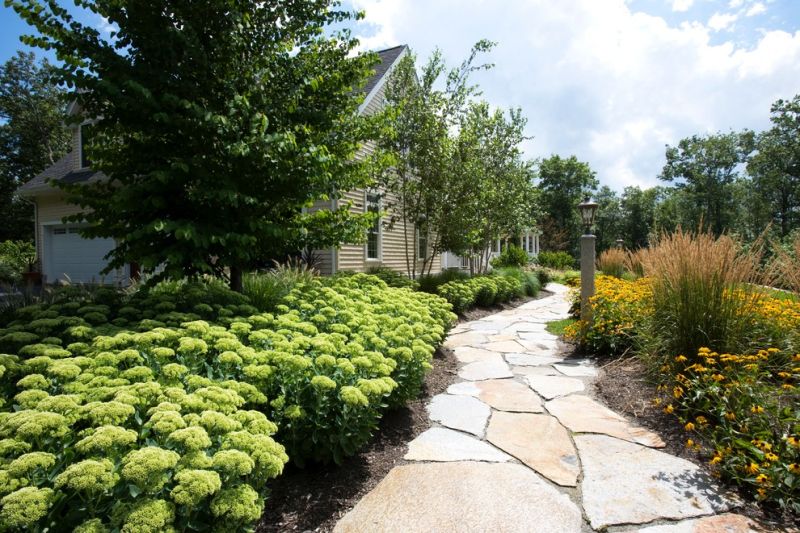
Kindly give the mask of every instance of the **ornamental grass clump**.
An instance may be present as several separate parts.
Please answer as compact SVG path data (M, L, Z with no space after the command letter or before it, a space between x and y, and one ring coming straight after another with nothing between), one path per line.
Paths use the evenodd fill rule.
M628 254L620 248L611 248L602 252L597 259L597 267L599 271L606 275L618 278L622 278L625 273L625 261Z
M662 234L653 244L650 250L642 259L644 274L652 280L653 313L647 328L647 340L650 351L661 354L694 354L702 346L709 346L721 351L740 352L755 347L771 344L758 313L759 306L765 295L759 286L764 274L760 266L760 254L757 247L745 254L737 242L725 235L717 238L706 232L693 233L679 230L671 234Z

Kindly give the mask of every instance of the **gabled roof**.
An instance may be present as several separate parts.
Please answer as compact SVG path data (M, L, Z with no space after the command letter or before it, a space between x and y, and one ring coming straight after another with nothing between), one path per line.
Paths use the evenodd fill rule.
M38 193L53 190L53 186L47 183L52 180L57 180L72 183L87 182L91 180L100 180L105 179L105 175L100 172L93 171L89 169L74 170L71 166L72 161L71 152L42 172L20 187L17 192L23 196L33 196ZM377 51L380 61L375 67L375 72L368 80L362 91L367 94L358 111L363 112L369 102L377 93L386 80L386 76L392 69L400 58L408 49L407 45L401 45ZM75 114L78 110L77 105L74 101L68 108L68 114Z

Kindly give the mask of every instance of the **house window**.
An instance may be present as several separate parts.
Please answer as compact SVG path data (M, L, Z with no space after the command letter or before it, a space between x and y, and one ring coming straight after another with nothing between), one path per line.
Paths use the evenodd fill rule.
M367 237L367 259L376 260L380 259L380 229L381 225L379 216L374 221L372 225L368 230ZM380 213L380 194L367 192L366 199L367 211L371 213Z
M87 124L80 125L80 148L81 164L81 168L87 168L90 166L90 162L86 153L85 147L89 144L89 140L91 139L91 125Z
M417 229L418 258L419 260L425 260L428 256L428 232L426 226L422 226Z

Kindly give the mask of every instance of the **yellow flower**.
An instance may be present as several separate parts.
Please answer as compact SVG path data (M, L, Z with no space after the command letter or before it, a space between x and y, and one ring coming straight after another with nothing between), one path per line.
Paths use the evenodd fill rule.
M713 458L708 462L712 465L714 465L719 463L723 460L722 459L721 455L717 454L715 454Z
M733 412L726 412L724 415L725 419L732 421L736 419L736 414Z
M755 463L751 462L747 467L745 467L746 472L751 473L749 474L754 474L760 470L759 465Z
M672 404L668 404L663 410L666 414L671 414L674 412L674 408Z
M688 448L692 448L695 444L693 440L694 439L687 439L686 446Z
M792 463L788 465L788 467L789 471L794 474L800 474L800 466L796 463Z
M790 436L786 438L787 442L790 446L796 447L800 447L800 439L794 436Z
M751 412L754 414L759 414L764 412L764 408L761 406L755 406L755 405L751 407Z
M684 355L680 355L675 358L676 362L684 362L688 360Z
M686 431L691 431L695 429L695 424L691 422L687 422L689 423L686 423L685 428Z
M758 499L762 499L766 498L766 489L762 488L758 488L760 489L757 489L758 495Z
M708 423L707 418L701 415L696 417L696 422L701 425L705 425Z
M768 481L768 477L764 474L759 474L756 478L756 482L762 484L767 482Z
M659 398L655 398L652 400L652 404L655 406L659 406L661 404L662 400Z
M673 388L673 394L674 398L678 399L682 396L684 391L682 387L677 386Z
M774 462L778 460L778 456L775 454L770 452L770 453L765 454L765 458L767 461Z

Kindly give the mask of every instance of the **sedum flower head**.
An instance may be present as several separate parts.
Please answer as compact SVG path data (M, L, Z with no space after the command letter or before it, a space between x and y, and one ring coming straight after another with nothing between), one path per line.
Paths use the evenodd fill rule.
M182 470L176 474L175 479L177 484L170 493L174 502L180 505L191 506L198 505L202 500L218 492L221 488L221 480L218 472L207 470Z
M255 466L254 460L246 453L242 451L233 449L221 450L214 455L212 461L212 465L214 469L228 476L245 476L251 473Z
M196 422L191 423L194 425L199 425L212 435L219 435L242 429L242 423L232 417L219 412L211 410L207 410L202 412L198 417Z
M336 389L336 382L328 376L321 375L317 375L311 379L311 383L314 388L319 391L327 391Z
M355 387L351 386L343 386L340 391L340 397L347 405L355 407L358 406L369 406L369 401L362 391Z
M282 473L284 464L289 460L282 445L275 442L270 436L254 434L247 431L236 431L226 436L221 446L222 450L235 449L245 452L254 460L256 475L263 480L269 479Z
M135 414L135 408L131 405L117 401L111 401L107 402L92 402L84 406L84 410L87 416L95 426L106 425L118 425L122 424Z
M32 411L34 410L23 410L9 415L3 419L0 425L0 436L7 437L15 437L21 440L37 439L43 437L48 437L55 438L63 436L69 432L66 418L62 415L55 413Z
M96 494L102 493L113 488L118 479L118 475L113 472L114 466L110 460L106 459L98 460L88 459L70 465L60 474L54 479L54 486L57 488L68 488L74 491L83 493Z
M273 435L278 429L275 423L269 420L263 412L252 410L240 410L232 415L232 418L241 423L244 429L252 433L268 435Z
M263 501L252 487L243 484L220 491L218 495L211 501L211 511L214 516L226 522L231 522L235 524L246 524L257 520L261 515L263 508Z
M27 375L18 381L17 382L17 386L22 389L33 389L46 390L50 388L51 384L47 378L41 374L34 373Z
M87 455L96 453L100 454L117 455L132 445L136 443L138 436L136 431L126 429L118 426L106 425L96 429L77 443L76 448L79 452Z
M56 463L56 458L54 454L38 451L22 455L8 464L7 469L10 475L16 478L23 478L28 477L36 471L41 470L45 471L51 468Z
M170 363L163 366L161 370L162 375L167 379L173 381L178 380L190 370L187 367L183 365L175 363Z
M16 395L14 397L14 402L24 409L36 409L39 403L46 398L50 396L48 393L42 390L34 389L24 390Z
M106 525L104 525L101 519L97 518L93 518L82 523L76 527L73 531L73 533L108 533L109 529Z
M131 506L124 517L124 521L121 530L124 533L158 533L170 531L174 531L171 524L175 521L175 512L174 505L166 500L156 499L144 499Z
M159 435L166 435L178 430L186 427L186 423L184 419L178 411L168 410L161 410L153 412L145 426L151 428L153 432Z
M159 491L166 484L168 471L176 465L180 457L176 452L153 446L148 446L128 453L122 460L122 477L126 480L133 483L145 492L152 493Z
M34 529L33 527L49 510L53 499L54 493L52 489L31 487L24 487L7 495L0 500L0 524L11 530Z
M1 440L0 441L0 457L5 458L15 456L19 454L27 452L31 449L31 444L27 442L11 438L6 438Z
M204 428L197 426L194 426L174 431L168 436L168 442L173 445L178 447L186 451L196 451L208 448L212 444L207 432Z

